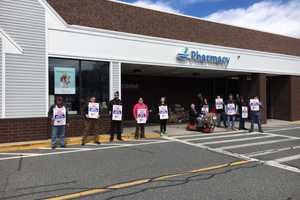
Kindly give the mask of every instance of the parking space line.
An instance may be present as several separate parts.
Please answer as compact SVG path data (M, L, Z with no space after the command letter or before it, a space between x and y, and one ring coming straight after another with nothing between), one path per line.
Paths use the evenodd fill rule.
M265 155L272 154L285 151L296 149L299 149L300 147L300 146L293 146L289 147L276 149L270 149L262 151L248 153L244 155L246 155L250 157L253 157Z
M57 150L67 150L65 151L72 150L76 150L85 149L89 150L91 148L76 148L68 147L62 148L58 147L54 149ZM41 147L37 149L44 150L52 150L52 148L50 147Z
M279 163L281 163L295 160L299 160L300 158L300 154L296 155L285 157L280 158L272 160Z
M290 127L288 128L274 129L268 130L264 132L276 132L288 130L300 129L300 127Z
M203 145L218 144L229 143L233 142L248 141L260 139L262 139L274 137L279 137L277 136L268 135L266 136L254 137L242 138L236 139L226 140L216 141L210 142L196 143L199 144Z
M267 161L263 162L264 164L270 166L278 168L285 170L291 171L296 173L300 173L300 169L298 169L298 168L286 165L273 161Z
M218 153L240 159L252 161L258 161L257 159L248 157L241 154L234 153L220 149L212 148L204 145L193 143L186 141L175 138L165 137L169 140L181 143L192 146L204 149L209 151Z
M107 146L101 147L101 145L99 145L99 147L87 149L88 148L84 148L73 150L67 151L55 152L45 153L37 155L28 155L22 156L22 158L27 158L38 157L54 155L60 155L72 153L81 152L93 151L110 149L121 148L125 148L135 146L143 146L147 145L156 144L169 143L173 141L166 140L162 140L157 142L153 142L134 144L128 144L124 146ZM7 160L19 159L20 157L18 156L14 156L12 157L0 158L0 161Z
M189 141L204 140L215 139L224 138L237 137L242 136L257 135L264 135L261 133L240 133L242 134L227 135L223 135L215 136L200 138L188 139L184 139L182 140Z
M196 137L194 136L203 137L214 137L209 135L214 135L214 136L218 135L231 134L246 132L242 130L238 130L236 131L232 131L224 132L209 134L203 134L201 135L200 133L196 134L183 135L177 136L170 136L173 138L177 138L177 139L181 138Z
M30 155L33 156L40 155L42 154L32 153L0 153L0 155L9 155L7 156L11 155L22 156Z
M291 136L282 134L278 134L267 132L269 133L264 133L264 134L276 136L289 138L292 139L300 139L300 137Z
M289 138L287 139L283 139L275 140L260 142L253 143L243 144L238 145L224 146L217 148L220 149L226 150L229 149L233 149L247 147L261 145L267 144L271 144L275 143L284 142L296 140L297 139L293 139Z

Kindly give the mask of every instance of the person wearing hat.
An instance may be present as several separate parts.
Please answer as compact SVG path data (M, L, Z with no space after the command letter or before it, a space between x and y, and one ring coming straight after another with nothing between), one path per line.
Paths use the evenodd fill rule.
M96 102L96 98L94 96L92 97L91 97L88 103L85 107L83 111L84 117L85 118L84 125L84 133L82 139L82 146L85 145L87 138L90 132L93 132L94 136L94 140L95 144L100 144L99 139L99 127L100 109L100 104Z
M68 112L66 108L63 103L63 99L61 96L57 96L56 99L55 104L52 105L49 110L48 115L48 116L51 121L51 130L52 128L51 135L51 145L52 149L55 149L56 147L57 136L59 135L60 137L60 146L63 148L65 148L65 128L67 124L68 126Z
M114 135L117 134L117 139L122 141L122 135L121 137L122 131L122 127L121 129L122 121L122 102L119 97L119 93L117 90L114 94L114 99L112 99L109 103L109 113L111 117L111 122L110 137L110 141L111 143L114 139Z

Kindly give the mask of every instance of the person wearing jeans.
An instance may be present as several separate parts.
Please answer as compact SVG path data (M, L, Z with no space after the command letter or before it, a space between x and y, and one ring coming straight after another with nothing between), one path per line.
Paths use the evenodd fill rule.
M58 96L57 95L55 104L50 107L48 114L48 116L51 121L51 145L52 149L55 149L56 147L57 136L61 137L60 138L60 145L63 149L65 146L65 128L67 124L68 126L68 112L66 108L63 104L63 98L60 96Z
M235 116L237 112L237 106L233 99L233 97L230 93L229 98L227 102L225 107L225 111L227 116L227 126L233 130L235 129L234 126L235 120Z
M253 132L254 130L254 124L257 123L259 132L263 132L261 125L261 113L262 105L257 96L256 96L252 99L250 99L249 108L250 106L251 118L251 127L249 131L249 132Z
M136 124L135 139L144 138L145 138L145 125L148 119L149 115L149 111L147 105L143 103L143 99L144 98L140 97L137 104L136 103L133 109L133 114L135 121L136 119ZM141 134L139 134L139 130L141 130Z

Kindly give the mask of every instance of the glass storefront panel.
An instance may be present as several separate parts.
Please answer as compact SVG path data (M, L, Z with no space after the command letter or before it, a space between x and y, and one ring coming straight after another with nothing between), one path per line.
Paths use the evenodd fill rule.
M109 62L87 61L77 60L73 59L55 58L49 58L49 107L53 104L56 95L62 96L66 105L68 108L70 114L80 114L84 106L87 102L90 97L95 96L102 106L104 113L107 112L107 104L109 100Z

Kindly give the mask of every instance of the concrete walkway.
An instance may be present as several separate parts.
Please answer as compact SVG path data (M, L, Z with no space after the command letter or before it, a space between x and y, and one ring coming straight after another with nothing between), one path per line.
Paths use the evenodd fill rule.
M167 127L167 131L168 135L172 136L189 134L194 133L192 132L197 133L196 131L187 131L186 129L186 125L185 123L183 124L169 124ZM291 123L287 121L277 120L276 120L271 119L267 121L267 124L263 124L262 127L266 129L275 128L282 128L287 127L291 125ZM160 129L159 125L152 125L150 126L146 126L145 129L145 133L160 133ZM216 127L214 133L232 131L231 129L221 128ZM135 131L135 127L131 127L129 128L124 128L123 131L125 133L134 133ZM246 121L245 126L248 130L250 127L250 123ZM238 129L239 123L240 122L236 122L235 124L235 128ZM207 133L197 132L200 134L214 134L212 133ZM255 129L257 129L257 127L255 124Z
M50 147L50 139L46 140L34 141L11 143L0 144L0 152L6 152L11 151L32 149L44 147ZM186 131L186 124L169 124L167 127L167 131L169 136L184 135L199 133L199 135L219 133L220 132L232 132L232 129L219 128L215 128L214 133L205 133L193 131ZM283 128L291 126L294 124L287 121L273 120L268 120L267 124L263 125L263 129L278 128ZM159 125L145 126L145 134L146 138L153 139L160 137L160 129ZM128 128L124 128L123 131L122 138L125 140L130 140L134 139L135 126ZM81 137L70 137L66 139L66 145L76 145L81 144ZM104 134L99 137L101 143L105 143L109 142L109 135ZM250 123L247 122L245 126L246 128L250 128ZM235 127L238 127L238 122L236 122Z

